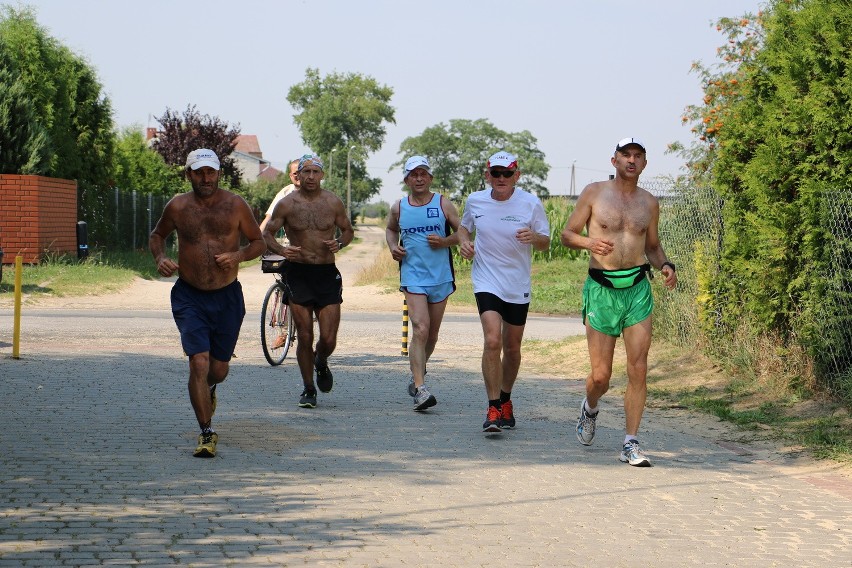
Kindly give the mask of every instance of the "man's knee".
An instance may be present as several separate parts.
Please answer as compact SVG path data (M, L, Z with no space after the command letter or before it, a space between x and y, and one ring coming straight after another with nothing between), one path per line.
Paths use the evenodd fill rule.
M229 362L220 361L211 357L210 360L210 365L208 375L208 384L217 384L223 382L227 377L229 373Z
M487 351L501 351L503 347L502 338L498 335L489 335L484 337L484 349Z
M593 365L589 377L590 381L594 384L596 388L605 392L609 388L612 372L612 368L611 364L607 364L601 363L602 364Z
M647 363L647 359L631 363L630 361L627 366L628 381L632 383L639 382L644 383L646 380L648 366Z
M189 356L189 362L190 370L194 372L207 374L210 368L210 359L209 352L202 352Z
M412 338L416 338L418 341L425 342L429 336L430 330L430 326L428 321L421 320L417 321L410 321L411 325Z

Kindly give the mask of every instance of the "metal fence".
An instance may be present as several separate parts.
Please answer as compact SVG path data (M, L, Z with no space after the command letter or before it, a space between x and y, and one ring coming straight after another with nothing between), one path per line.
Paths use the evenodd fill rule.
M715 311L717 303L710 293L711 283L719 275L722 244L722 200L713 190L693 187L679 187L671 181L654 181L642 185L660 198L661 209L659 233L668 256L678 266L678 290L670 293L655 287L659 296L655 311L655 331L682 345L698 345L706 347L719 338L721 314ZM817 317L820 331L819 344L798 345L799 351L807 356L818 384L835 394L848 399L852 393L852 267L852 191L845 188L833 188L823 192L822 222L826 234L827 269L809 277L818 278L820 306ZM762 348L756 344L751 350L756 351ZM792 336L797 337L798 330L794 329Z
M82 220L87 222L90 247L103 247L119 250L134 250L147 247L149 235L159 219L170 196L114 189L110 198L102 200L97 212L90 213L88 218Z
M135 191L123 192L115 190L115 209L114 218L116 234L115 246L134 249L147 247L150 234L160 217L164 208L170 197L161 195L143 194Z
M817 369L823 377L827 387L834 392L843 392L848 398L852 393L852 189L830 191L826 194L823 221L829 235L827 245L832 254L824 275L825 285L821 298L822 310L820 321L825 348L816 355Z

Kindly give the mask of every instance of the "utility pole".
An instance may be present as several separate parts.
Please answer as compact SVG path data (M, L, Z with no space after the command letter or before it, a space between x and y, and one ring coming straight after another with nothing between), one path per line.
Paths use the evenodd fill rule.
M576 189L575 173L576 159L572 162L571 173L570 188L569 195L574 198Z
M350 169L351 155L351 151L357 147L353 145L348 149L347 154L347 199L346 203L347 215L351 221L351 173Z
M335 151L336 153L337 148L333 148L330 152L329 163L329 181L332 181L333 177L333 158Z

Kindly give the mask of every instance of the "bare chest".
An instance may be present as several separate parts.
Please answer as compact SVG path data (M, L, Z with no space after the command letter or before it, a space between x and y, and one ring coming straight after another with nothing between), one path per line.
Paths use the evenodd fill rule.
M286 232L303 232L310 231L327 232L332 230L335 226L333 213L330 207L324 202L316 202L312 203L302 202L296 202L293 205L284 223Z
M599 202L593 209L592 218L592 224L604 233L627 233L639 235L644 234L647 230L651 220L649 209L635 200L611 200Z
M211 240L221 240L226 239L233 235L237 221L232 203L223 203L215 208L189 206L184 209L181 222L178 227L178 236L181 242L189 244L197 244Z

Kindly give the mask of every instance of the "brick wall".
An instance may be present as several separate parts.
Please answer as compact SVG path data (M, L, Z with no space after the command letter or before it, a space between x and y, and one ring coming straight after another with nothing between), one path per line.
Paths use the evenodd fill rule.
M76 232L77 216L77 185L75 181L39 176L0 174L0 247L4 251L3 264L13 264L17 255L23 256L23 263L38 263L47 253L70 254L77 256Z

